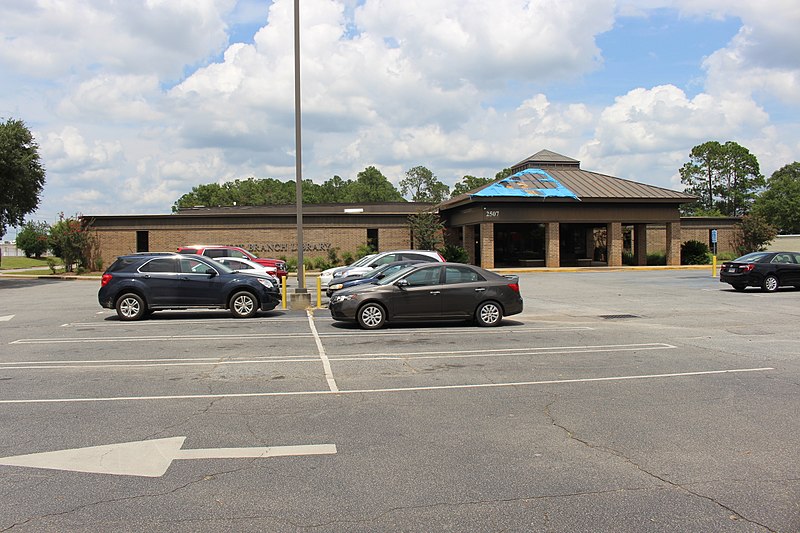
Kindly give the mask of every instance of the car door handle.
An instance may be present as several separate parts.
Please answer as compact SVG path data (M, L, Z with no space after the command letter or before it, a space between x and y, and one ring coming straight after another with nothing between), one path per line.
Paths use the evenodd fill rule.
M430 291L431 296L432 295L436 295L440 294L440 291Z
M477 288L476 287L475 292L483 292L487 289L485 288Z

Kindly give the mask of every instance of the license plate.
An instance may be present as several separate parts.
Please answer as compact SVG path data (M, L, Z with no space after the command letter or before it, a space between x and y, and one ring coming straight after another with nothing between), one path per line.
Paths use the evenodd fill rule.
M727 271L732 273L737 271L737 268L735 267L729 267Z

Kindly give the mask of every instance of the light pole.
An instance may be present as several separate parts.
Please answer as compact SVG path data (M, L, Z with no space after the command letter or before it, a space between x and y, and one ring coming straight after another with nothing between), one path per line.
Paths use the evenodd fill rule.
M305 292L303 227L302 167L301 124L301 100L300 77L300 45L299 0L294 0L294 38L295 82L295 121L296 163L296 195L297 217L297 254L298 260L297 269L298 285L297 292Z

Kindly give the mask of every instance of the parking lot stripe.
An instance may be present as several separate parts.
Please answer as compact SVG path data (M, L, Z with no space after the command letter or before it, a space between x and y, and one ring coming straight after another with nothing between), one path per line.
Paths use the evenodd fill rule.
M607 382L695 377L742 373L764 372L775 370L772 366L771 367L749 368L656 374L622 376L515 382L405 387L378 389L361 389L332 391L328 390L249 393L178 395L113 397L91 398L14 399L0 400L0 404L35 404L140 401L210 399L223 399L307 396L348 395L451 390L459 390L516 387L547 385L558 385L600 382Z
M132 336L56 338L42 338L20 339L8 343L10 344L59 344L82 343L159 341L214 340L241 339L242 334L209 334L205 335L154 335ZM485 335L486 331L482 328L462 328L458 330L424 329L406 329L395 331L383 331L376 333L367 333L354 330L340 333L326 333L318 334L320 338L337 337L383 337L417 335L423 333L433 336L444 336L453 335L464 336L470 334ZM536 332L552 332L586 330L594 330L594 327L575 327L514 328L503 331L513 334ZM308 337L314 334L302 333L247 333L247 339L275 339Z
M312 310L307 310L308 322L317 346L320 358L322 362L327 382L331 391L336 392L339 390L334 378L329 360L326 354L319 335L315 326L313 312Z
M664 343L630 344L624 345L597 345L554 347L490 349L478 351L468 350L390 353L379 353L345 354L330 356L322 349L321 340L318 346L331 390L338 390L330 368L330 361L355 361L388 360L508 357L566 354L620 352L673 349L677 347ZM309 355L270 356L233 358L229 356L224 358L216 357L148 359L92 360L31 361L17 362L0 362L0 370L38 370L146 367L180 366L265 364L319 362L320 358Z

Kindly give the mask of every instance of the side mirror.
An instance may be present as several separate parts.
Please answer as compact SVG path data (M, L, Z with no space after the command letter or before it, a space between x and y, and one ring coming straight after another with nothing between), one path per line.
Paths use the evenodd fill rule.
M211 277L215 277L217 274L216 270L212 268L207 268L209 269L206 269L205 273Z
M374 276L377 279L381 279L385 277L385 274L381 273L378 274Z
M405 289L409 284L407 280L405 279L401 279L394 283L398 287L402 290L406 290Z

